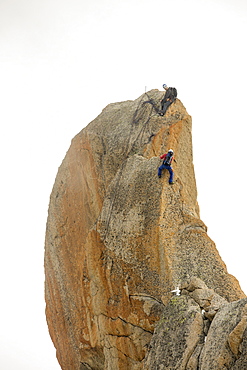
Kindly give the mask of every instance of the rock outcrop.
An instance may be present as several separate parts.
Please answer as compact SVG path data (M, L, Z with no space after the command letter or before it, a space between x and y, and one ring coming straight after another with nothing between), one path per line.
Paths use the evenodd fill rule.
M247 356L245 344L247 340L247 298L230 303L209 288L198 278L192 278L188 284L185 284L180 296L173 297L165 307L163 314L156 327L148 349L144 363L144 369L151 370L175 369L180 370L219 370L223 369L242 370L247 369Z
M236 279L229 274L213 242L208 236L205 224L200 220L192 152L191 119L179 98L172 104L164 117L157 115L153 105L144 101L151 99L157 105L163 94L157 90L153 90L135 100L111 104L93 121L74 138L60 168L51 194L47 226L45 252L45 284L46 314L50 334L56 348L58 360L63 370L104 369L112 370L123 369L197 369L197 364L202 363L205 369L210 350L210 334L204 346L205 326L209 332L220 313L221 307L229 307L229 302L238 301L245 297ZM225 347L230 348L231 359L240 359L244 351L240 344L246 339L244 334L246 317L239 314L226 337ZM175 185L168 185L168 173L164 172L160 180L157 176L157 168L161 163L159 156L172 147L176 160L174 164ZM166 367L156 367L158 353L162 354L166 347ZM166 337L155 341L157 327L166 330ZM182 296L172 297L172 291L177 285L182 291ZM175 330L176 326L181 343L176 341ZM242 303L236 303L241 311ZM149 348L157 345L157 351ZM184 347L183 354L178 351ZM181 353L178 360L176 353ZM205 316L201 312L203 308Z

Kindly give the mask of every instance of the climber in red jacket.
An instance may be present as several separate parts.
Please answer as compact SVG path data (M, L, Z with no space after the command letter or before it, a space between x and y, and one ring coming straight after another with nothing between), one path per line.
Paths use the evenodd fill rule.
M158 177L161 178L161 174L163 169L167 169L168 170L170 175L169 180L169 184L174 184L173 179L174 174L171 165L173 158L175 162L175 160L173 156L173 151L171 148L169 151L161 156L160 155L160 159L163 159L163 163L162 164L158 169Z

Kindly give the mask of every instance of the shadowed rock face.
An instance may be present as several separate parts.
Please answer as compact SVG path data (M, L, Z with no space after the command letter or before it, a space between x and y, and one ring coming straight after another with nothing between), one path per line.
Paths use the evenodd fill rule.
M57 357L63 370L102 369L142 369L147 349L153 335L155 323L160 319L172 295L170 291L194 276L203 280L207 287L227 301L233 301L245 297L236 279L228 274L212 240L208 237L204 223L200 221L192 154L191 118L178 98L169 108L164 118L157 115L152 105L144 102L151 97L157 105L163 94L156 89L133 101L111 104L104 109L101 114L75 137L59 169L50 199L45 248L45 282L46 316L51 337L57 350ZM161 164L159 156L171 148L173 148L176 161L173 165L175 185L168 185L168 173L164 171L161 180L157 176L157 169Z

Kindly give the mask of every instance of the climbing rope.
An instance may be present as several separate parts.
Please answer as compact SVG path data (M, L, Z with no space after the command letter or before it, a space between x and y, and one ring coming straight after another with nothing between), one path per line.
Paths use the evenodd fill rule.
M151 98L149 96L147 92L144 93L146 94L148 98L149 99L142 104L147 104L147 103L151 104L156 113L158 113L160 110L156 105L155 101Z
M118 171L117 177L116 181L114 194L109 206L109 210L106 219L105 231L104 240L106 239L108 233L110 221L111 219L114 205L117 198L119 186L123 171L125 166L127 162L128 157L135 145L138 140L142 141L143 136L150 120L152 115L153 109L157 109L152 99L150 99L147 93L144 93L148 96L149 100L144 102L141 99L135 111L131 122L131 126L126 146L126 153L124 158ZM143 124L137 136L131 145L130 145L133 132L136 126L145 116L147 112L142 109L141 113L140 115L140 111L146 103L151 101L152 108L150 111L146 120ZM155 134L151 133L149 138L149 142Z

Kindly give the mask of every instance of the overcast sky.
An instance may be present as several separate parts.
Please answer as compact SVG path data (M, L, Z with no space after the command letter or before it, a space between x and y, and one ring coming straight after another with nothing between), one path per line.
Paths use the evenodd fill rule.
M194 160L201 217L208 227L208 234L214 241L230 273L237 277L243 289L247 293L246 262L246 150L246 66L247 4L246 0L18 0L0 0L0 119L2 131L0 136L1 164L1 192L2 242L0 264L1 291L0 370L55 370L60 368L55 357L55 352L47 330L44 311L43 286L44 282L43 263L45 228L49 198L57 171L69 147L71 139L110 103L138 98L146 90L157 88L161 90L163 82L177 88L179 97L192 117Z

